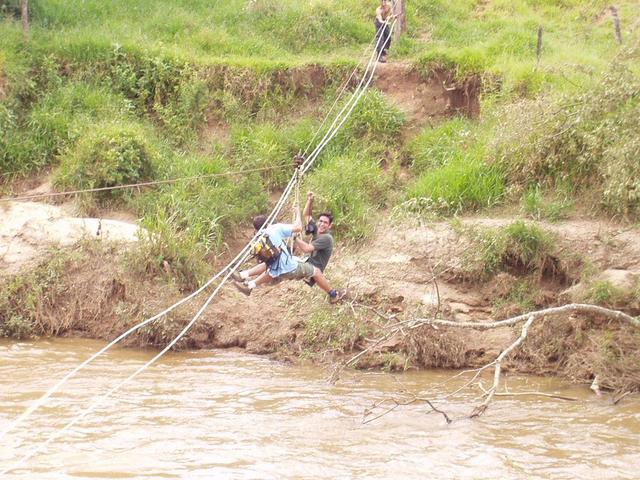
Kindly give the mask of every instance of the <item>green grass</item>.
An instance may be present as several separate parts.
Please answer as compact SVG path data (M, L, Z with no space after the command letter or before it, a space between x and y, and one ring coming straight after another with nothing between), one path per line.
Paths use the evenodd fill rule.
M140 215L151 232L158 232L146 245L141 270L166 275L165 261L188 289L207 271L206 254L221 249L232 228L257 211L268 209L268 193L283 187L291 171L285 166L308 143L337 91L372 39L374 5L355 0L271 0L212 2L202 1L44 0L31 2L31 39L24 43L19 22L11 16L16 0L0 0L0 38L0 171L4 179L54 168L59 188L74 188L256 168L274 168L240 177L178 184L126 194L117 200ZM616 73L602 83L600 76L619 52L603 2L503 0L493 2L416 0L407 4L409 30L392 49L392 59L408 59L426 76L434 76L434 69L447 69L451 82L462 82L467 75L478 74L484 82L480 120L455 118L407 137L405 116L379 92L370 89L338 136L327 146L304 185L318 193L318 208L331 208L336 215L336 231L346 238L366 238L380 210L408 198L418 211L451 214L479 209L512 199L508 193L525 191L529 185L554 188L559 177L565 184L585 179L602 185L601 195L592 201L609 213L636 216L637 140L632 119L637 118L637 98L622 90L625 80L639 74L632 57L625 63L629 74ZM588 107L565 110L564 121L572 114L583 119L572 134L562 135L562 123L552 118L538 131L526 127L538 102L556 107L613 86L615 93ZM529 215L538 218L563 216L563 208L532 194L523 201ZM627 0L617 3L625 26L640 14L637 2ZM536 69L535 35L540 24L544 27L542 58ZM586 161L576 153L585 145L600 146L600 154ZM409 164L411 180L405 186L398 182L399 163ZM89 205L112 197L85 198ZM627 98L622 105L611 104L613 98ZM636 38L625 33L628 46Z
M557 262L556 246L554 236L534 224L518 221L501 228L471 228L463 229L463 234L467 235L472 243L472 247L468 250L465 265L467 276L472 280L479 280L488 278L500 271L505 271L520 276L526 276L534 273L540 276L549 273L554 274Z
M545 195L541 188L537 185L528 188L522 199L522 208L525 213L534 220L547 220L551 222L556 222L568 218L574 206L575 202L571 199L569 191L563 192L556 192Z
M38 322L42 312L51 306L59 296L65 293L61 280L68 265L74 258L74 252L52 250L47 258L34 268L24 273L11 278L4 279L0 284L0 337L11 337L15 339L29 338L33 335L44 334L51 335L57 332L43 331L47 322Z
M443 166L427 172L420 176L408 189L407 198L414 201L417 210L424 213L435 213L456 214L470 210L475 210L492 206L499 202L504 192L504 181L500 173L495 169L485 164L480 160L465 158L455 159Z

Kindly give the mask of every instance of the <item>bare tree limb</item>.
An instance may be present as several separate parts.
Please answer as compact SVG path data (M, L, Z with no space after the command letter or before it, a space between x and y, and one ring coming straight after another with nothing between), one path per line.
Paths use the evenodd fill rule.
M472 418L482 415L493 398L499 385L502 362L511 352L522 344L526 338L530 327L536 317L531 314L527 321L523 326L521 333L518 339L514 342L501 353L494 362L495 366L494 373L494 381L484 402L473 410L470 416Z
M538 396L568 401L578 401L578 398L554 394L550 394L542 392L534 391L527 392L506 392L494 393L494 396L506 397L523 396ZM490 393L484 387L480 381L477 386L483 391L486 396Z
M399 407L409 405L418 402L426 403L431 409L433 411L440 414L444 417L447 424L452 423L452 419L443 411L434 406L431 400L426 398L413 395L408 400L400 400L393 398L389 399L385 399L379 402L375 402L371 408L365 410L363 417L362 424L368 424L390 413ZM372 414L374 410L388 402L393 404L381 413L371 418L366 418Z
M573 313L587 313L599 315L616 320L626 322L640 328L640 320L617 310L612 310L595 305L585 304L569 304L559 307L554 307L532 312L501 321L485 322L457 322L448 320L426 319L415 319L416 323L410 328L417 328L425 324L432 324L448 326L459 328L472 328L480 330L485 330L515 325L524 321L533 316L534 318Z

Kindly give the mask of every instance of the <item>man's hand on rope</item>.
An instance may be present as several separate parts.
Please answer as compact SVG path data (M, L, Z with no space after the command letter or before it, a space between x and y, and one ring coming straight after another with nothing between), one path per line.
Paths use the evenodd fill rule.
M297 169L301 167L304 163L305 159L303 155L299 154L298 154L294 156L294 160L293 163L294 169Z

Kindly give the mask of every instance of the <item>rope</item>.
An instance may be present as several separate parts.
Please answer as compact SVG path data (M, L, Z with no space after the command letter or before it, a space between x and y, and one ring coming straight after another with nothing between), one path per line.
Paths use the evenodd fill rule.
M22 457L13 465L3 470L0 474L6 474L22 465L83 418L97 408L101 403L151 365L171 348L182 338L198 319L229 278L246 260L249 256L251 246L265 229L271 225L282 209L293 188L299 187L299 179L313 164L315 160L325 146L336 134L339 128L343 125L368 86L371 82L375 71L375 65L380 58L381 52L377 56L372 55L364 75L352 97L341 110L320 143L292 176L261 230L255 233L250 242L246 244L231 262L191 295L184 298L154 317L148 319L133 327L88 359L62 379L32 406L0 433L0 439L23 421L40 406L68 380L89 363L126 336L152 321L159 318L200 293L222 275L227 272L214 290L193 318L173 340L159 353L128 377L106 393L99 397L73 420L56 432L48 437L46 441L26 455ZM347 110L347 105L351 105L343 119L335 127L338 117ZM373 61L375 62L367 81L364 80ZM391 26L391 34L396 23L395 19Z
M301 177L300 172L300 167L296 167L294 174L295 182L294 194L294 198L292 208L293 215L292 216L292 223L296 224L301 221L300 208L300 181ZM293 236L286 241L288 250L293 256L295 242Z
M317 130L305 149L303 154L305 157L310 147L313 143L324 126L331 113L342 97L347 88L355 74L358 70L366 57L368 51L376 40L375 36L368 45L363 53L360 60L347 79L342 86L339 93Z
M302 174L306 173L322 150L327 143L336 135L338 131L346 121L373 79L377 64L383 52L377 52L381 40L383 36L381 34L376 43L376 48L371 56L368 66L354 94L340 111L332 123L329 129L319 144L309 157L303 166ZM395 18L391 25L389 35L391 36L397 20ZM348 110L340 122L336 125L340 116L346 111L344 110ZM368 80L364 81L368 74L369 76ZM373 63L373 68L368 72Z
M130 184L120 185L108 187L102 187L70 191L45 193L13 197L0 198L0 202L5 202L29 200L51 197L80 194L140 187L174 183L181 181L229 176L276 169L291 165L289 163L285 164L268 167L249 169L220 173L208 174L186 177L181 177L173 179L161 180Z

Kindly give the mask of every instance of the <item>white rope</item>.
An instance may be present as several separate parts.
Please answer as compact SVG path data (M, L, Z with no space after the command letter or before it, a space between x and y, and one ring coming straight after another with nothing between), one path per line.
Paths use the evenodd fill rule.
M131 328L69 373L41 397L36 403L28 408L23 414L0 433L0 439L7 433L21 423L40 406L68 380L95 359L125 337L150 322L159 318L200 293L217 279L226 271L228 272L197 313L178 335L160 352L149 361L120 383L98 398L78 416L55 433L48 437L46 441L26 455L22 457L13 465L4 470L0 474L6 474L22 465L83 418L97 408L102 402L151 365L178 342L195 323L234 271L245 262L249 255L251 246L265 228L273 223L274 219L278 216L293 188L297 186L301 177L312 165L320 153L345 122L348 118L366 89L372 81L375 70L375 64L369 75L369 79L365 82L369 68L373 62L377 63L381 55L381 52L371 57L364 75L350 99L337 115L320 143L303 163L300 171L296 171L290 180L273 210L268 216L264 225L235 257L230 263L197 290L157 315L146 320ZM338 119L351 105L343 119L336 124ZM376 44L376 50L383 35L380 35ZM390 35L396 22L391 24Z
M382 54L382 50L377 53L377 48L383 36L380 35L373 54L363 77L354 94L341 110L325 136L303 165L302 174L306 173L322 150L327 143L336 135L338 131L348 118L373 79L377 64ZM389 37L391 36L397 20L395 18L390 27ZM347 113L343 116L342 120L338 122L338 119L345 111L347 109ZM367 72L373 63L370 73ZM368 73L369 79L365 82Z
M333 103L320 125L316 130L314 135L307 145L303 154L305 157L309 149L313 143L324 126L327 120L333 111L335 107L339 102L350 83L352 79L364 61L367 55L368 51L376 40L375 36L368 45L362 55L358 63L342 86L337 97L335 99Z
M340 111L336 117L320 142L303 164L302 175L306 173L325 146L336 134L339 129L345 122L348 118L373 79L377 64L382 54L382 49L378 53L378 48L384 35L379 35L376 43L376 47L371 55L370 59L364 74L353 94ZM391 25L389 35L391 36L397 20L394 20ZM365 82L368 74L370 78ZM342 120L338 119L342 116Z
M250 249L251 242L241 250L231 262L194 292L152 317L143 321L132 327L83 362L64 377L50 389L13 422L0 432L0 440L9 432L21 424L25 419L46 402L61 386L78 373L82 369L124 338L151 322L165 315L184 303L200 294L203 291L217 279L227 270L234 266L238 260ZM290 191L293 183L290 180L275 208L280 208ZM275 216L269 215L268 221L272 221ZM257 233L252 240L253 242L257 237ZM238 261L238 265L242 263ZM235 268L230 271L235 271Z

